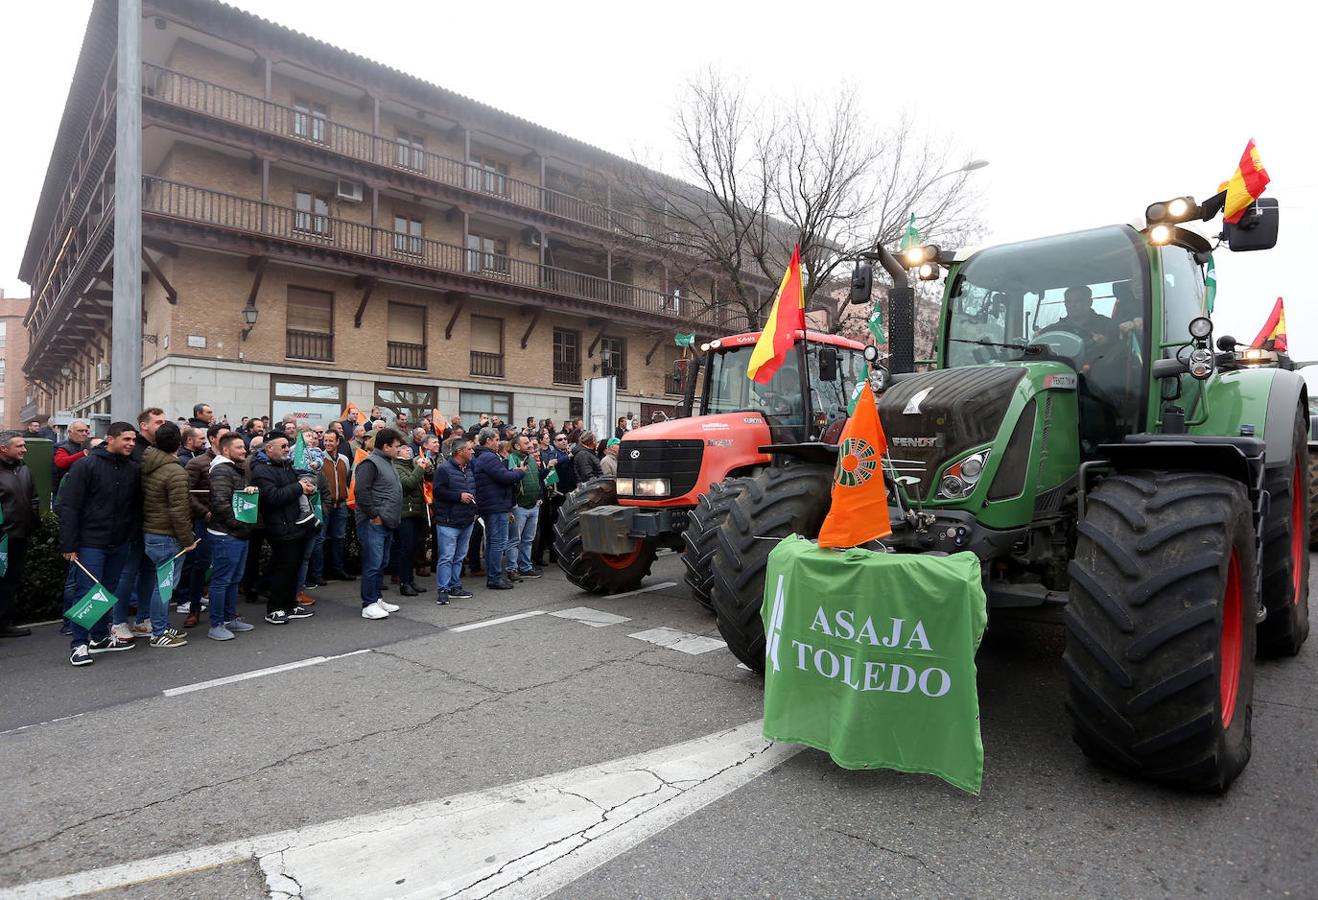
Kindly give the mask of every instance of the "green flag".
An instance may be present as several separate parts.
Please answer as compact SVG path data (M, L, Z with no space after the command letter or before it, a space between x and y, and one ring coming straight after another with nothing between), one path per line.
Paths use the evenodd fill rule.
M920 245L920 237L919 232L916 226L916 215L911 212L909 221L901 240L899 247L901 252Z
M241 523L248 524L256 524L258 517L259 493L233 492L231 499L231 507L236 520Z
M1210 315L1213 312L1217 287L1214 259L1210 253L1205 275L1205 312Z
M857 382L851 393L848 401L847 412L848 416L854 415L854 412L864 388L865 381L862 380Z
M883 768L934 774L968 793L980 792L983 764L974 657L988 619L978 559L967 551L949 556L880 553L857 548L841 551L822 549L795 535L784 540L770 553L762 612L766 635L764 736L770 740L803 744L828 752L837 764L847 768Z
M66 619L81 626L85 629L89 630L107 614L117 601L115 597L101 583L95 583L86 594L63 614Z
M695 337L694 332L688 333L679 333L675 334L674 340L676 347L690 347L694 346L694 341Z
M171 601L175 585L176 563L179 557L173 557L160 565L156 570L157 584L162 601L167 604Z
M551 487L556 486L559 482L557 467L551 467L549 472L546 477L544 483L546 487Z
M886 346L886 334L883 321L881 302L876 300L873 304L873 309L871 314L867 321L867 325L876 342L876 345L881 347Z
M299 428L292 450L292 464L294 469L307 469L306 454L306 447L302 431Z

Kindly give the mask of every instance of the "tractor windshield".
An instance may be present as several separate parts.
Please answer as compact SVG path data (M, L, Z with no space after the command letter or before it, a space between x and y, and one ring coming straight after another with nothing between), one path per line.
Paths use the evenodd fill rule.
M948 299L944 360L949 368L1045 357L1068 361L1082 377L1081 419L1090 418L1088 431L1096 439L1111 439L1138 429L1144 386L1145 322L1149 322L1148 261L1146 249L1133 229L1116 226L990 248L974 255L961 267Z
M801 395L797 354L792 352L767 384L760 384L747 379L747 368L753 349L753 344L715 352L709 370L706 402L702 412L712 414L749 410L759 411L773 417L779 425L797 427L802 425L804 404ZM825 414L829 419L844 415L851 391L865 371L865 362L860 351L837 347L839 361L837 377L833 382L820 380L817 356L819 345L812 342L808 350L813 412Z

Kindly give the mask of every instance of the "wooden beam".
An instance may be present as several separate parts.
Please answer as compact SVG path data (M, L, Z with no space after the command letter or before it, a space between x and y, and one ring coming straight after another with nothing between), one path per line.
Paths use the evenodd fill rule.
M666 337L661 332L656 339L654 344L646 355L645 360L647 366L650 365L652 357Z
M253 281L246 306L252 307L256 306L256 301L269 257L261 256L259 257L249 257L248 262L248 269L254 273Z
M156 238L143 238L143 245L166 256L177 257L179 251L179 247L171 242Z
M354 326L360 329L364 312L368 304L377 283L377 279L373 278L365 278L359 277L357 280L357 286L363 290L362 296L354 316Z
M543 311L543 307L536 307L526 330L520 341L520 346L522 350L526 350L530 336L541 317Z
M445 329L445 340L451 339L452 331L465 305L466 294L458 294L454 306L453 313Z
M160 270L156 263L144 247L141 254L142 258L148 269L151 275L155 277L165 291L168 302L172 305L176 305L178 300L177 292L172 285Z
M607 322L601 325L600 330L595 337L588 350L588 358L593 358L597 347L600 342L607 327Z

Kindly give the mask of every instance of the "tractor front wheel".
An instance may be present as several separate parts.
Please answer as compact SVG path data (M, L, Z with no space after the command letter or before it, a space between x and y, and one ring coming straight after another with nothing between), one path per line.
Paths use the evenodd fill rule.
M627 553L612 555L586 552L583 548L580 517L583 512L598 506L617 504L616 485L613 479L595 479L581 486L568 496L561 509L555 525L555 551L559 565L570 582L591 593L610 594L636 589L649 573L657 555L657 547L652 543L638 538Z
M711 597L720 633L735 656L754 671L763 673L765 638L760 612L762 606L768 556L780 539L794 533L810 538L816 538L830 506L832 471L827 467L805 464L796 464L767 469L743 480L744 490L731 506L726 519L717 532L717 546L713 556Z
M1077 743L1093 761L1130 774L1195 790L1223 792L1242 771L1250 758L1257 604L1255 542L1251 507L1242 484L1214 473L1138 471L1106 477L1089 496L1088 513L1079 526L1075 557L1071 564L1071 599L1066 611L1067 638L1064 659L1069 685L1067 704Z
M684 547L683 562L687 572L685 580L693 598L706 608L712 610L711 591L713 578L712 565L717 543L717 531L726 519L734 502L741 496L744 486L740 478L711 484L709 491L701 495L695 508L690 511L687 528L682 533Z

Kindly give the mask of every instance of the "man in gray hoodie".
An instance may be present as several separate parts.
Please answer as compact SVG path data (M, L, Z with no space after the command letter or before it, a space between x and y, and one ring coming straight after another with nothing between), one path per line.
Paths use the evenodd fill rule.
M362 559L361 596L363 619L384 619L399 606L383 601L383 576L393 536L401 521L402 505L402 488L400 479L393 465L393 460L405 440L400 433L390 428L381 428L374 431L374 451L356 467L354 475L355 519Z

